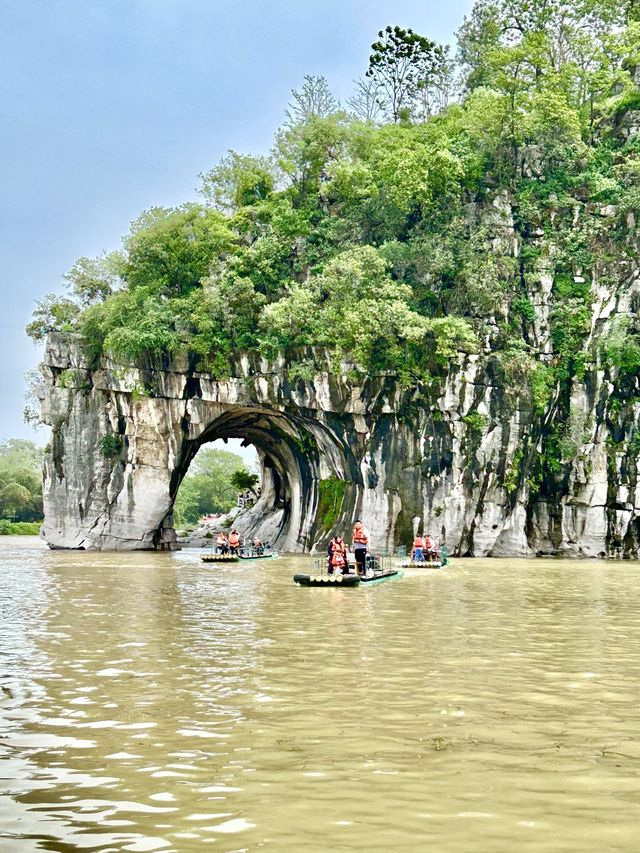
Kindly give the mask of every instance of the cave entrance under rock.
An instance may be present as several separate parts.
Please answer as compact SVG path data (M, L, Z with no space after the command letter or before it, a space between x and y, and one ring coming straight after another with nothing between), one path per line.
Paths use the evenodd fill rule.
M208 516L213 516L218 526L225 520L228 525L239 510L256 502L261 490L260 479L262 468L256 448L246 439L229 438L225 437L201 445L179 487L173 506L174 527L179 530L193 531L194 525L199 525ZM250 489L242 489L231 482L232 472L241 467L259 481ZM212 527L213 521L209 520L206 531L208 540L217 528ZM200 544L200 540L206 532L201 530L193 535L194 544Z
M237 439L256 448L261 481L260 495L252 507L241 510L233 521L243 537L258 537L281 550L292 551L307 550L323 542L329 532L323 529L323 519L317 517L323 481L333 478L345 481L342 507L354 506L361 473L348 448L325 426L303 416L251 407L234 406L213 420L195 437L191 438L192 424L184 424L186 436L171 479L171 497L173 501L192 461L202 447L220 439Z

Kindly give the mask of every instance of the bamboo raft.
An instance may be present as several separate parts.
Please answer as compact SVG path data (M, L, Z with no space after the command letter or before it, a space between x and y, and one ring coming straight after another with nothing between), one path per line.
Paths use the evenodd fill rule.
M239 562L240 558L236 555L226 554L207 554L205 555L201 555L201 561L208 563L235 563Z
M301 586L311 587L349 588L376 583L401 577L403 573L398 570L390 570L375 574L367 575L347 574L327 575L329 574L318 575L296 574L293 577L294 582Z
M238 555L240 560L246 561L263 560L273 560L278 559L279 555L276 551L271 553L261 554L254 554L250 553L248 554L242 553Z
M348 571L344 574L337 572L331 575L326 571L327 563L325 558L315 558L314 563L314 574L297 573L293 577L294 582L301 586L310 587L328 587L333 588L356 587L401 577L403 573L397 568L392 566L389 557L369 556L367 560L366 572L362 575L357 574L355 563L348 562Z

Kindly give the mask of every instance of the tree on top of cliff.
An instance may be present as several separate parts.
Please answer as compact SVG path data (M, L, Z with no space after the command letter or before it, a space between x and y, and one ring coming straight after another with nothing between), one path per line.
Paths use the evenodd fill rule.
M287 108L286 113L288 124L292 126L303 123L314 117L324 118L339 111L340 105L330 90L328 82L325 76L305 75L301 88L292 90L292 99Z
M29 331L37 340L55 328L80 331L98 353L136 362L168 353L186 352L218 377L231 374L233 360L240 352L282 353L295 360L301 346L322 345L339 358L350 352L363 371L394 372L410 386L446 371L452 353L483 348L501 361L502 369L539 383L540 338L533 298L543 274L551 279L549 322L553 378L559 382L581 371L594 355L582 350L588 335L592 280L624 281L633 263L628 224L637 216L640 159L634 111L640 109L636 70L640 62L640 24L633 22L635 3L615 4L609 0L478 0L458 32L458 61L465 94L451 103L454 69L447 49L408 29L388 27L374 44L356 116L342 111L324 78L308 76L293 96L285 125L278 131L270 157L230 153L202 177L203 203L148 211L135 222L121 252L92 262L82 258L70 273L71 298L41 303ZM388 120L378 126L371 98Z
M427 38L416 33L411 29L387 26L384 30L379 31L377 41L372 44L368 68L366 74L378 87L378 103L394 123L404 120L409 122L420 92L426 93L432 88L438 78L445 76L447 50ZM427 112L425 118L431 113Z

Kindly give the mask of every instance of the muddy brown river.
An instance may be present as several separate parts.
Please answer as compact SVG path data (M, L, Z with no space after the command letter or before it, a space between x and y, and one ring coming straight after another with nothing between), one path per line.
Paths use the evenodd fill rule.
M640 563L456 559L443 571L412 570L400 579L361 589L302 589L291 583L294 571L309 566L309 558L287 557L276 562L223 566L201 564L198 552L113 554L50 552L34 539L0 537L0 851L258 851L435 851L439 853L596 853L640 850Z

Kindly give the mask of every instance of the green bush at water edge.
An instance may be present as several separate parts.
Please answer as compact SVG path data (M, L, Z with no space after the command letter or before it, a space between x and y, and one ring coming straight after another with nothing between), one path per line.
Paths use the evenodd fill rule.
M25 522L14 522L4 519L0 519L0 535L38 535L43 521Z

